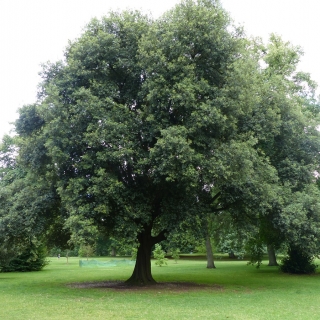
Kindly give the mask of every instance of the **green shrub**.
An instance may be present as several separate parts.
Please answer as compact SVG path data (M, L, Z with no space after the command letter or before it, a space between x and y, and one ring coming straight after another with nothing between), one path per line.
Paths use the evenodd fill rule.
M0 265L1 272L20 272L35 271L39 271L43 269L43 267L47 265L49 261L46 259L47 253L46 248L42 245L38 246L30 245L30 247L26 249L23 253L14 258L7 264Z
M180 257L180 250L178 249L173 249L172 252L171 257L172 255L172 257L175 261L176 264L177 262L177 261Z
M313 263L315 259L311 256L307 254L296 248L290 248L288 252L288 255L281 261L280 270L285 273L300 274L310 274L315 273L316 269L318 266L317 265Z
M78 253L80 257L86 257L88 261L88 258L93 256L95 253L95 248L92 246L88 244L89 245L82 244L79 249Z
M160 266L161 267L163 265L167 265L167 258L165 258L165 253L162 249L161 245L160 244L156 244L155 246L155 250L153 251L153 255L156 260L155 264Z

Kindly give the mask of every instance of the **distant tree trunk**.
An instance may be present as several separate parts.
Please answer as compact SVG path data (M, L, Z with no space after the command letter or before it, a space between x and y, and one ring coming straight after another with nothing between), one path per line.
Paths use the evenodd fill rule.
M229 258L233 259L237 258L236 257L233 251L232 251L230 252L229 253Z
M68 265L69 252L69 250L66 250L66 255L67 263Z
M274 247L272 244L268 244L267 246L267 250L268 254L269 262L268 266L278 266L278 264L276 258Z
M207 261L207 268L216 268L214 262L213 253L210 238L209 234L208 236L207 234L205 243L206 245Z
M111 247L111 256L114 257L116 256L116 248L115 247Z

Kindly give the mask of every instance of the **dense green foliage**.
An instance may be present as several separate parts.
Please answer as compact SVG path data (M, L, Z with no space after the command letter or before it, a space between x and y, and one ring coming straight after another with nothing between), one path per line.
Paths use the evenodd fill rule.
M172 257L175 261L176 264L177 262L180 257L180 249L174 249L172 250L171 251L171 255Z
M22 253L15 257L10 260L9 262L0 264L0 272L19 272L38 271L42 270L48 263L47 256L47 251L43 245L39 245L37 246L32 244L26 248Z
M314 261L313 257L303 251L299 248L295 247L290 247L288 251L288 256L287 256L281 261L280 270L286 273L299 274L310 274L315 273L317 266L314 262Z
M0 145L0 162L2 171L0 177L0 230L1 256L0 261L3 266L15 256L22 254L22 259L33 259L32 256L33 247L39 247L39 241L51 248L54 245L63 246L70 237L70 233L63 228L63 216L60 204L60 199L51 180L45 176L39 175L18 161L18 153L20 142L18 137L14 137L4 136Z
M166 253L163 251L161 245L156 243L155 248L153 251L153 256L155 260L156 258L155 264L161 267L163 265L167 265L167 260L169 259L165 258Z

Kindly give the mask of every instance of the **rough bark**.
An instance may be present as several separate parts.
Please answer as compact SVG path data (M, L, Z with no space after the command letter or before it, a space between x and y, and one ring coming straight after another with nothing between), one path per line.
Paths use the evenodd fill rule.
M272 244L268 244L267 247L268 256L269 260L268 266L278 266L278 263L277 262L274 248Z
M214 262L213 253L210 238L208 235L206 238L205 244L206 244L207 261L207 268L216 268Z
M146 227L144 231L139 234L137 238L139 245L137 253L136 263L132 274L130 278L125 282L131 285L137 285L142 286L153 285L157 283L153 278L151 271L151 251L153 246L157 243L165 239L164 235L164 231L159 234L158 236L154 237L151 236L151 227Z
M133 273L129 279L126 282L133 285L149 285L154 284L157 282L153 279L151 271L151 247L150 243L147 242L146 239L142 239L144 240L140 242L140 244L138 248L136 262Z

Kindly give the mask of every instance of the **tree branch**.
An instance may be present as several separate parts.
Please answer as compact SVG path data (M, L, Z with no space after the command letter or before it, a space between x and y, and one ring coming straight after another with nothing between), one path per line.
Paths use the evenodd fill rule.
M153 245L167 239L167 236L165 235L167 231L166 229L162 230L157 236L153 237L151 237L152 245Z

